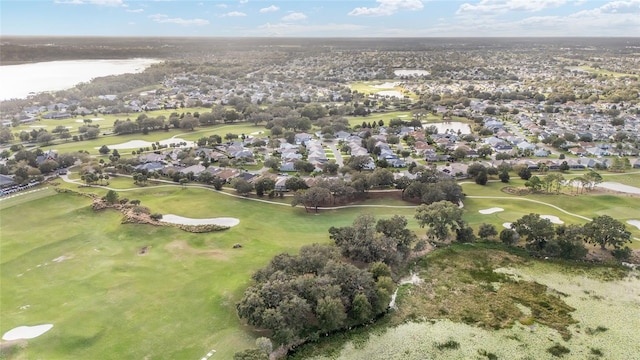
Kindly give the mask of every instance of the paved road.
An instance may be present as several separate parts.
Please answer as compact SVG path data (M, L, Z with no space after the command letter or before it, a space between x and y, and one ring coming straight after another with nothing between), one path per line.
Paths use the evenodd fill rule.
M344 166L344 164L342 156L340 152L337 148L335 144L327 144L327 145L332 152L333 152L336 162L340 167Z

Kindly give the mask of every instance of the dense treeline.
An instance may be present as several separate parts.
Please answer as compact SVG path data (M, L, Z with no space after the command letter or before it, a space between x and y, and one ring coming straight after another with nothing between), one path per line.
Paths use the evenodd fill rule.
M360 215L351 226L338 228L332 227L329 231L337 246L316 244L301 248L299 255L280 254L273 258L266 267L257 271L253 276L255 284L247 289L242 299L237 305L238 315L251 325L270 330L274 341L287 348L333 331L359 325L370 321L387 310L395 287L390 266L403 266L410 253L417 236L406 228L407 220L400 216L377 220L372 215Z
M247 321L250 325L271 330L273 341L285 345L307 340L337 329L358 325L370 320L387 309L394 284L388 276L380 276L375 278L373 273L343 261L335 247L323 245L304 246L297 256L281 254L273 258L269 265L255 273L253 277L256 283L245 291L244 297L237 306L239 316Z

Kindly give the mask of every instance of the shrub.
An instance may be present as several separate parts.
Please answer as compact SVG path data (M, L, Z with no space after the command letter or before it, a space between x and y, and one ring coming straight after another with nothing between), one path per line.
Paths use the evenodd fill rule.
M155 213L150 215L150 218L154 220L161 220L163 216L163 215L159 213Z
M626 246L624 248L611 250L611 252L614 257L619 260L628 260L630 257L632 252L630 248Z
M438 350L448 350L446 349L454 350L459 348L460 346L460 344L456 341L451 339L443 343L436 343L435 346Z
M569 349L562 345L558 343L555 344L555 345L547 349L547 352L556 357L561 357L565 355L566 354L570 353L570 349Z

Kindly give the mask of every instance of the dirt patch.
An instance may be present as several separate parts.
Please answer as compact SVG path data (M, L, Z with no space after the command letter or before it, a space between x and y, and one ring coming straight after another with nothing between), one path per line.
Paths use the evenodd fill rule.
M170 252L177 256L185 255L198 255L217 259L222 260L227 260L228 258L224 252L220 250L210 250L193 248L186 241L182 240L174 240L166 245L165 249Z

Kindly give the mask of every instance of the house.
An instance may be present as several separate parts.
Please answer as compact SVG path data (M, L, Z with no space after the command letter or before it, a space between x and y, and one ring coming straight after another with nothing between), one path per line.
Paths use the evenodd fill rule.
M57 153L52 150L48 150L48 151L39 156L36 157L36 163L39 165L45 161L48 160L56 160L58 155L57 154Z
M311 134L303 133L297 133L299 134L295 134L295 143L298 145L304 144L313 138Z
M286 187L286 180L289 178L287 177L278 177L275 182L275 186L274 190L277 191L288 191L288 189Z
M2 188L10 186L15 184L15 183L12 177L5 175L0 174L0 188Z
M157 171L163 169L165 165L163 163L159 162L146 162L137 166L133 169L146 171L148 172L152 172Z
M283 162L280 167L279 170L279 171L290 172L295 171L294 164L293 162Z
M164 160L166 156L162 154L150 153L145 153L147 154L143 154L138 157L138 161L142 163L145 163L160 162Z

